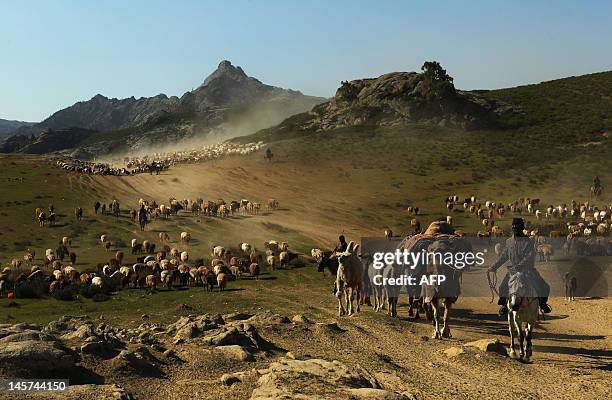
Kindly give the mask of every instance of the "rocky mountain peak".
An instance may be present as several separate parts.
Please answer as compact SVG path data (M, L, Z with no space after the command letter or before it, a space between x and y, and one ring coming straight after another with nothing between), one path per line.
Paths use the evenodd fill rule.
M252 81L259 82L257 79L249 77L246 74L240 66L234 66L231 62L227 60L222 60L215 71L207 77L200 87L205 87L209 85L213 82L219 80L229 80L239 82L243 82Z

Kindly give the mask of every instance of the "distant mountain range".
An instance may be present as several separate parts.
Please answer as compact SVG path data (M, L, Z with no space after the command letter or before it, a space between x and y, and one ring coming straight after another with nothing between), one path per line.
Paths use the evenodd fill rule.
M22 121L10 120L0 119L0 139L7 137L15 133L18 128L32 125L35 123Z
M111 99L99 94L89 100L80 102L59 111L39 123L16 128L14 135L0 142L0 152L15 152L44 153L54 151L62 151L84 158L98 156L108 152L133 151L183 143L191 144L195 142L218 141L255 132L261 129L275 125L290 116L308 110L327 99L305 95L300 92L267 85L245 73L240 67L234 66L228 61L222 61L214 72L197 88L179 97L161 94L154 97Z

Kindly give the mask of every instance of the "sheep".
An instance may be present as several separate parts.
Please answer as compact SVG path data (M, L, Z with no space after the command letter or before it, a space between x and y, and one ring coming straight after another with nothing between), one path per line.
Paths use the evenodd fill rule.
M142 244L142 248L145 253L148 254L151 252L151 244L149 240L144 240Z
M45 257L49 257L50 255L54 255L54 250L52 249L46 249L45 252Z
M312 250L311 248L311 256L318 262L322 259L323 255L323 251L321 249L317 248L313 248Z
M106 242L103 244L105 249L107 250L105 251L111 251L111 242Z
M453 225L453 217L449 215L448 216L447 214L446 219L447 224L452 225Z
M492 226L491 228L491 232L493 236L500 237L498 236L503 236L504 233L502 228L499 226Z
M181 242L182 242L188 245L191 240L191 236L188 232L182 231L180 235Z
M96 276L91 279L91 285L93 286L102 287L104 283L102 278L98 276Z
M239 247L242 252L246 254L250 254L251 250L251 245L247 243L240 243Z
M217 284L219 287L219 291L224 291L226 287L227 282L227 278L225 273L219 273L217 276Z
M189 255L187 251L184 251L180 253L180 258L181 262L186 263L189 259Z
M287 242L281 242L279 246L279 250L284 252L288 251L288 248L289 246Z
M119 262L120 265L123 261L124 257L124 252L122 251L117 251L115 255L115 259Z
M215 273L211 270L207 270L206 272L201 275L201 280L206 290L212 292L214 287L216 283L216 277Z
M272 240L270 241L264 242L264 247L269 250L273 252L275 255L279 248L279 243L273 240Z
M266 257L266 261L269 266L273 272L275 270L276 260L274 255L269 255Z
M104 243L108 241L108 235L104 234L100 236L100 240L102 245L104 245Z
M69 255L70 263L74 265L76 264L76 262L77 256L75 252L70 252Z
M163 244L170 241L170 237L168 233L166 232L160 232L159 235L160 242Z
M178 249L177 248L173 248L170 250L170 254L173 259L178 259L180 255L180 253Z
M225 253L225 248L221 246L212 246L212 256L215 257L223 257L223 256Z
M550 261L550 256L554 254L553 250L553 246L549 244L539 244L536 249L536 252L539 256L540 261Z
M279 255L279 264L281 268L286 267L288 267L290 261L299 257L297 253L295 253L287 251L282 251Z
M165 269L167 270L162 270L160 276L160 281L169 291L172 287L172 284L174 279L173 272L174 271L170 270Z
M150 293L156 290L156 284L157 280L155 275L151 274L150 274L146 276L145 280L148 291Z
M64 274L63 273L61 270L54 270L52 273L56 280L58 280L62 278Z
M251 276L258 280L259 279L260 269L259 264L255 263L251 263L249 267L249 272Z
M241 277L242 273L242 272L239 266L235 265L231 265L230 268L230 270L231 274L236 278L234 279L238 279Z
M71 239L68 237L63 237L61 243L65 246L70 246L71 244Z

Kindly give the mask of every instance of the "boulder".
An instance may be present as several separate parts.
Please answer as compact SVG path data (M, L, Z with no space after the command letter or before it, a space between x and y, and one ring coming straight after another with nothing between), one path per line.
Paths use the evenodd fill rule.
M241 381L239 377L233 374L223 374L220 379L221 383L225 385L226 386L230 386Z
M372 385L368 378L338 361L330 361L319 359L297 360L282 358L275 362L271 363L267 369L259 370L260 377L255 388L252 393L251 400L276 399L336 398L354 398L350 391L352 389L367 388L372 389Z
M507 351L504 345L496 338L492 339L481 339L476 341L468 342L463 345L467 347L472 347L484 352L491 352L506 356L508 355Z
M456 347L452 347L448 349L443 352L450 358L455 357L466 352L465 351L463 348Z
M216 351L220 352L222 354L226 357L238 361L254 361L255 359L253 355L242 347L238 345L226 345L224 346L220 346L216 347Z
M296 315L294 315L291 320L293 323L298 324L312 324L313 322L305 316L300 314Z
M11 373L21 377L48 377L49 374L58 373L74 367L78 357L74 352L66 347L58 341L36 340L25 340L21 341L11 341L4 343L0 346L0 367L4 369L6 373Z

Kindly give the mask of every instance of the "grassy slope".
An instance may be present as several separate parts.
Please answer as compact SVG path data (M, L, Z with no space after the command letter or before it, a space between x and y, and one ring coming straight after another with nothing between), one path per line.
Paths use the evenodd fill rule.
M348 128L326 133L298 132L287 122L281 139L270 144L275 156L275 162L266 163L261 154L175 168L160 176L141 175L133 177L92 177L67 174L36 157L8 156L0 157L0 181L4 185L0 197L0 259L4 264L30 246L35 248L40 259L46 247L54 247L63 235L73 236L79 269L89 270L110 256L98 244L100 234L107 233L118 249L126 250L132 237L155 240L160 229L169 231L174 240L183 229L192 232L195 239L190 249L193 258L207 256L210 242L233 247L243 240L261 247L265 239L289 240L293 249L306 253L311 246L328 246L342 230L351 238L379 234L389 225L396 234L408 232L410 217L403 210L410 204L421 207L423 224L448 214L442 199L450 193L506 202L522 196L539 197L546 203L568 202L572 199L585 200L591 179L597 173L608 187L612 181L610 138L593 131L592 121L604 129L609 129L611 107L606 108L605 95L595 99L591 93L612 93L610 73L570 79L572 89L563 89L568 85L562 81L541 84L550 101L533 99L539 86L492 91L486 94L520 104L530 118L521 128L494 132L460 132L436 127L416 126L385 128ZM165 320L176 315L176 305L184 301L202 311L231 311L238 308L255 307L296 310L296 297L289 293L284 301L278 300L276 291L297 283L319 295L329 290L310 268L271 273L267 281L230 284L232 288L246 288L217 296L204 293L200 288L160 294L145 308L154 319ZM169 221L156 222L142 235L125 215L117 223L110 217L92 216L91 205L96 198L108 202L117 196L126 211L142 196L164 202L172 195L179 198L234 199L246 198L263 202L270 197L280 199L282 210L265 215L238 217L223 221L205 218L199 220L187 214ZM78 303L65 303L52 300L18 300L22 307L0 310L0 319L46 321L67 313L100 314L123 321L133 320L145 311L139 307L143 293L125 290L107 303L94 303L88 300ZM39 229L33 221L34 207L45 207L54 203L60 215L60 227ZM479 229L478 221L458 210L452 213L458 227L472 231ZM73 222L72 211L75 205L84 206L86 220L79 224ZM269 136L265 140L278 139L270 129L257 134ZM497 223L507 228L511 217L507 215ZM10 177L24 177L24 182L6 181ZM610 203L611 196L607 192L603 200ZM579 87L584 87L582 97L576 93ZM116 307L133 303L134 307ZM583 145L595 141L600 144Z

